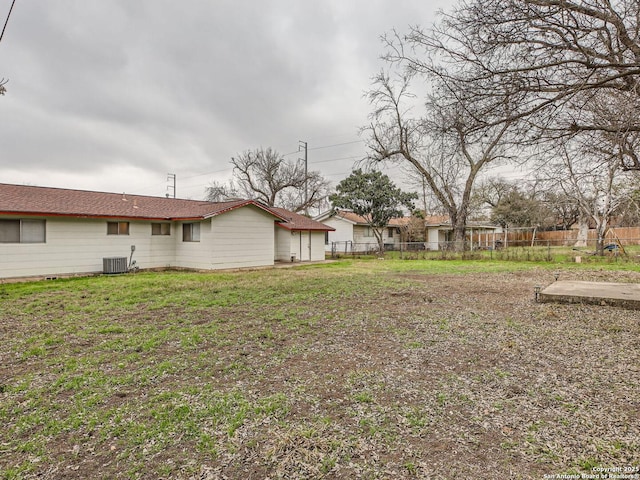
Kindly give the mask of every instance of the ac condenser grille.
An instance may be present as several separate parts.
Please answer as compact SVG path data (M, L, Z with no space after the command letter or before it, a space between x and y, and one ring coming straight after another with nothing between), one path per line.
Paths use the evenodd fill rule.
M128 270L127 257L104 257L103 260L103 273L107 274L111 274L126 273Z

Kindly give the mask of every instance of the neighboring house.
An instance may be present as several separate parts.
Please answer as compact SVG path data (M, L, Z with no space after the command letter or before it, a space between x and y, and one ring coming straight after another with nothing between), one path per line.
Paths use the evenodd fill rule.
M366 219L350 211L340 210L325 212L314 219L336 229L326 234L325 248L327 252L338 253L363 252L377 250L378 245L372 230L368 225ZM406 231L412 219L407 217L391 219L388 225L383 231L383 241L387 250L398 250L402 248L413 249L419 247L428 250L439 250L448 248L453 240L453 230L448 216L428 216L424 221L424 242L416 242L406 243ZM503 232L500 227L480 222L470 222L467 227L467 236L473 248L480 247L493 247L498 233Z
M425 218L425 248L428 250L440 250L448 248L454 240L453 235L453 229L448 216L429 216ZM501 227L481 222L468 222L466 231L468 239L472 248L481 247L489 247L493 248L496 240L496 233L502 232Z
M372 228L368 224L365 218L350 211L338 210L323 213L315 217L315 220L333 228L335 230L327 232L325 240L325 248L327 252L343 253L372 251L378 249L378 244ZM401 228L408 223L409 218L397 218L391 220L383 230L383 241L387 249L395 249L401 243Z
M40 187L0 184L0 278L32 276L42 276L102 272L106 259L126 257L126 265L133 259L139 268L182 268L206 270L274 265L275 260L289 260L295 252L297 259L324 259L324 248L317 248L317 236L332 229L316 222L304 225L299 215L279 209L272 209L254 200L241 200L217 203L167 198ZM309 256L301 255L291 241L289 255L285 255L286 248L279 239L279 230L302 235L306 232L314 232Z

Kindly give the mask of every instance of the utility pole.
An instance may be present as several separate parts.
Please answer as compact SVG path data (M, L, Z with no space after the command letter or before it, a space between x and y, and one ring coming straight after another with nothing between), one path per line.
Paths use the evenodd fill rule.
M307 142L299 140L299 152L304 145L304 153L305 171L304 169L305 177L305 213L308 217L308 204L307 206L308 198L308 146Z
M169 184L167 187L167 195L166 193L167 198L170 198L170 194L168 192L171 188L172 190L174 200L176 197L176 174L172 173L168 173L167 176L167 181L168 181L172 180L173 184Z

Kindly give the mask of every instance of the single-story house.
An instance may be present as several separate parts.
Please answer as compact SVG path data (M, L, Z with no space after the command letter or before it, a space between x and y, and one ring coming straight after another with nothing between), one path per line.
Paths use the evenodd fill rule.
M429 216L425 218L425 229L426 235L425 248L428 250L440 250L448 248L454 241L453 234L453 229L448 216ZM489 247L493 248L496 238L496 234L502 231L501 227L482 222L467 222L466 234L467 232L467 238L472 249L478 247L482 248Z
M331 231L327 231L325 241L325 248L327 252L340 253L363 252L378 250L378 243L372 229L365 218L347 210L331 210L318 215L313 219L335 229ZM383 242L387 249L396 249L402 240L401 235L401 229L409 222L409 218L393 218L383 230Z
M314 219L335 229L326 233L325 248L327 252L338 253L364 252L376 250L378 245L372 229L368 224L365 218L347 210L327 211ZM453 241L453 230L448 216L428 216L423 220L424 236L420 234L421 241L410 240L407 230L413 222L422 222L414 218L404 217L391 219L383 231L383 241L387 250L393 250L419 248L429 250L439 250L448 248ZM483 222L467 222L467 236L472 248L483 247L493 247L496 240L496 235L502 231L500 227Z
M75 274L125 271L133 260L139 268L182 268L206 270L274 265L275 260L307 260L324 259L324 233L334 229L300 215L281 209L271 208L253 200L240 200L216 203L201 201L42 187L0 184L0 278Z

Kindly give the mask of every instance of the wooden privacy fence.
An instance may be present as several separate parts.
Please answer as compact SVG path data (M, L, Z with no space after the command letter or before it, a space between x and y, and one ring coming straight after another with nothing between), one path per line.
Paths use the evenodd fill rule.
M515 229L517 230L507 231L505 240L505 233L500 233L474 234L473 242L482 245L489 244L493 245L493 242L499 242L511 246L529 246L533 243L539 245L546 242L553 246L573 246L578 240L579 231L577 229L558 231L535 231L535 240L533 230ZM609 229L606 236L607 240L614 241L618 240L624 245L640 245L640 227L617 227ZM587 243L594 243L598 236L593 228L587 231Z

